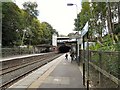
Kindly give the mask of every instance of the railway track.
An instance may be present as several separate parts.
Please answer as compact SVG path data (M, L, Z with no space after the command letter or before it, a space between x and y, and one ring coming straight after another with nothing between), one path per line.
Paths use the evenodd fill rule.
M61 54L51 53L43 55L42 55L38 58L35 60L31 60L25 61L20 64L14 65L10 67L8 67L2 68L0 71L3 73L0 73L0 77L2 77L2 80L0 82L0 86L1 84L0 88L5 89L7 88L14 83L20 79L24 77L30 73L37 69L43 65L44 65L49 62L58 57L62 55Z

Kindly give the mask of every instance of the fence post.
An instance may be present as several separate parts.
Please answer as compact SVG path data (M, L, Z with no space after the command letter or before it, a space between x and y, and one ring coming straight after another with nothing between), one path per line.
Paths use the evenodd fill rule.
M2 58L2 2L0 2L0 7L1 5L0 10L0 58ZM3 2L4 2L4 1L3 0Z
M89 47L88 36L88 32L87 34L87 90L89 90L89 80L90 82L89 77L89 58L90 60L89 53Z
M98 61L99 65L99 66L102 70L102 51L100 51L99 53L98 51L99 57L99 63ZM100 72L99 73L99 87L103 86L102 85L102 76Z
M85 42L84 44L85 40L85 37L83 35L83 58L84 56L83 61L83 84L85 87L85 44L84 46Z
M120 57L120 51L118 51L118 90L120 90L120 65L119 67L120 63L120 59L119 61Z

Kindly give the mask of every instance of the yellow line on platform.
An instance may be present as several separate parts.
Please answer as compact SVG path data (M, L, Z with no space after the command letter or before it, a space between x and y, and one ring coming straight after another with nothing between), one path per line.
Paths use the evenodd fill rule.
M62 60L64 58L61 58L57 59L55 63L41 76L28 87L28 90L31 88L33 89L31 90L35 90L40 87L40 86L50 74L55 68Z

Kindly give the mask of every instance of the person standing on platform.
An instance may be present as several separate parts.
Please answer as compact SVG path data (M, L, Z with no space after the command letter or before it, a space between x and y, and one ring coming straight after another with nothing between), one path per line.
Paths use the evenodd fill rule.
M71 57L71 63L74 59L74 53L72 51L70 55Z
M65 59L68 60L68 54L66 52Z

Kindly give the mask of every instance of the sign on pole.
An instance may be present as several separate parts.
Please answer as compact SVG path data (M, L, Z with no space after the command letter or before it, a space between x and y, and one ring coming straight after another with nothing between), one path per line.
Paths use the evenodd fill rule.
M88 31L88 22L87 22L84 27L82 31L81 32L81 37L83 37Z

